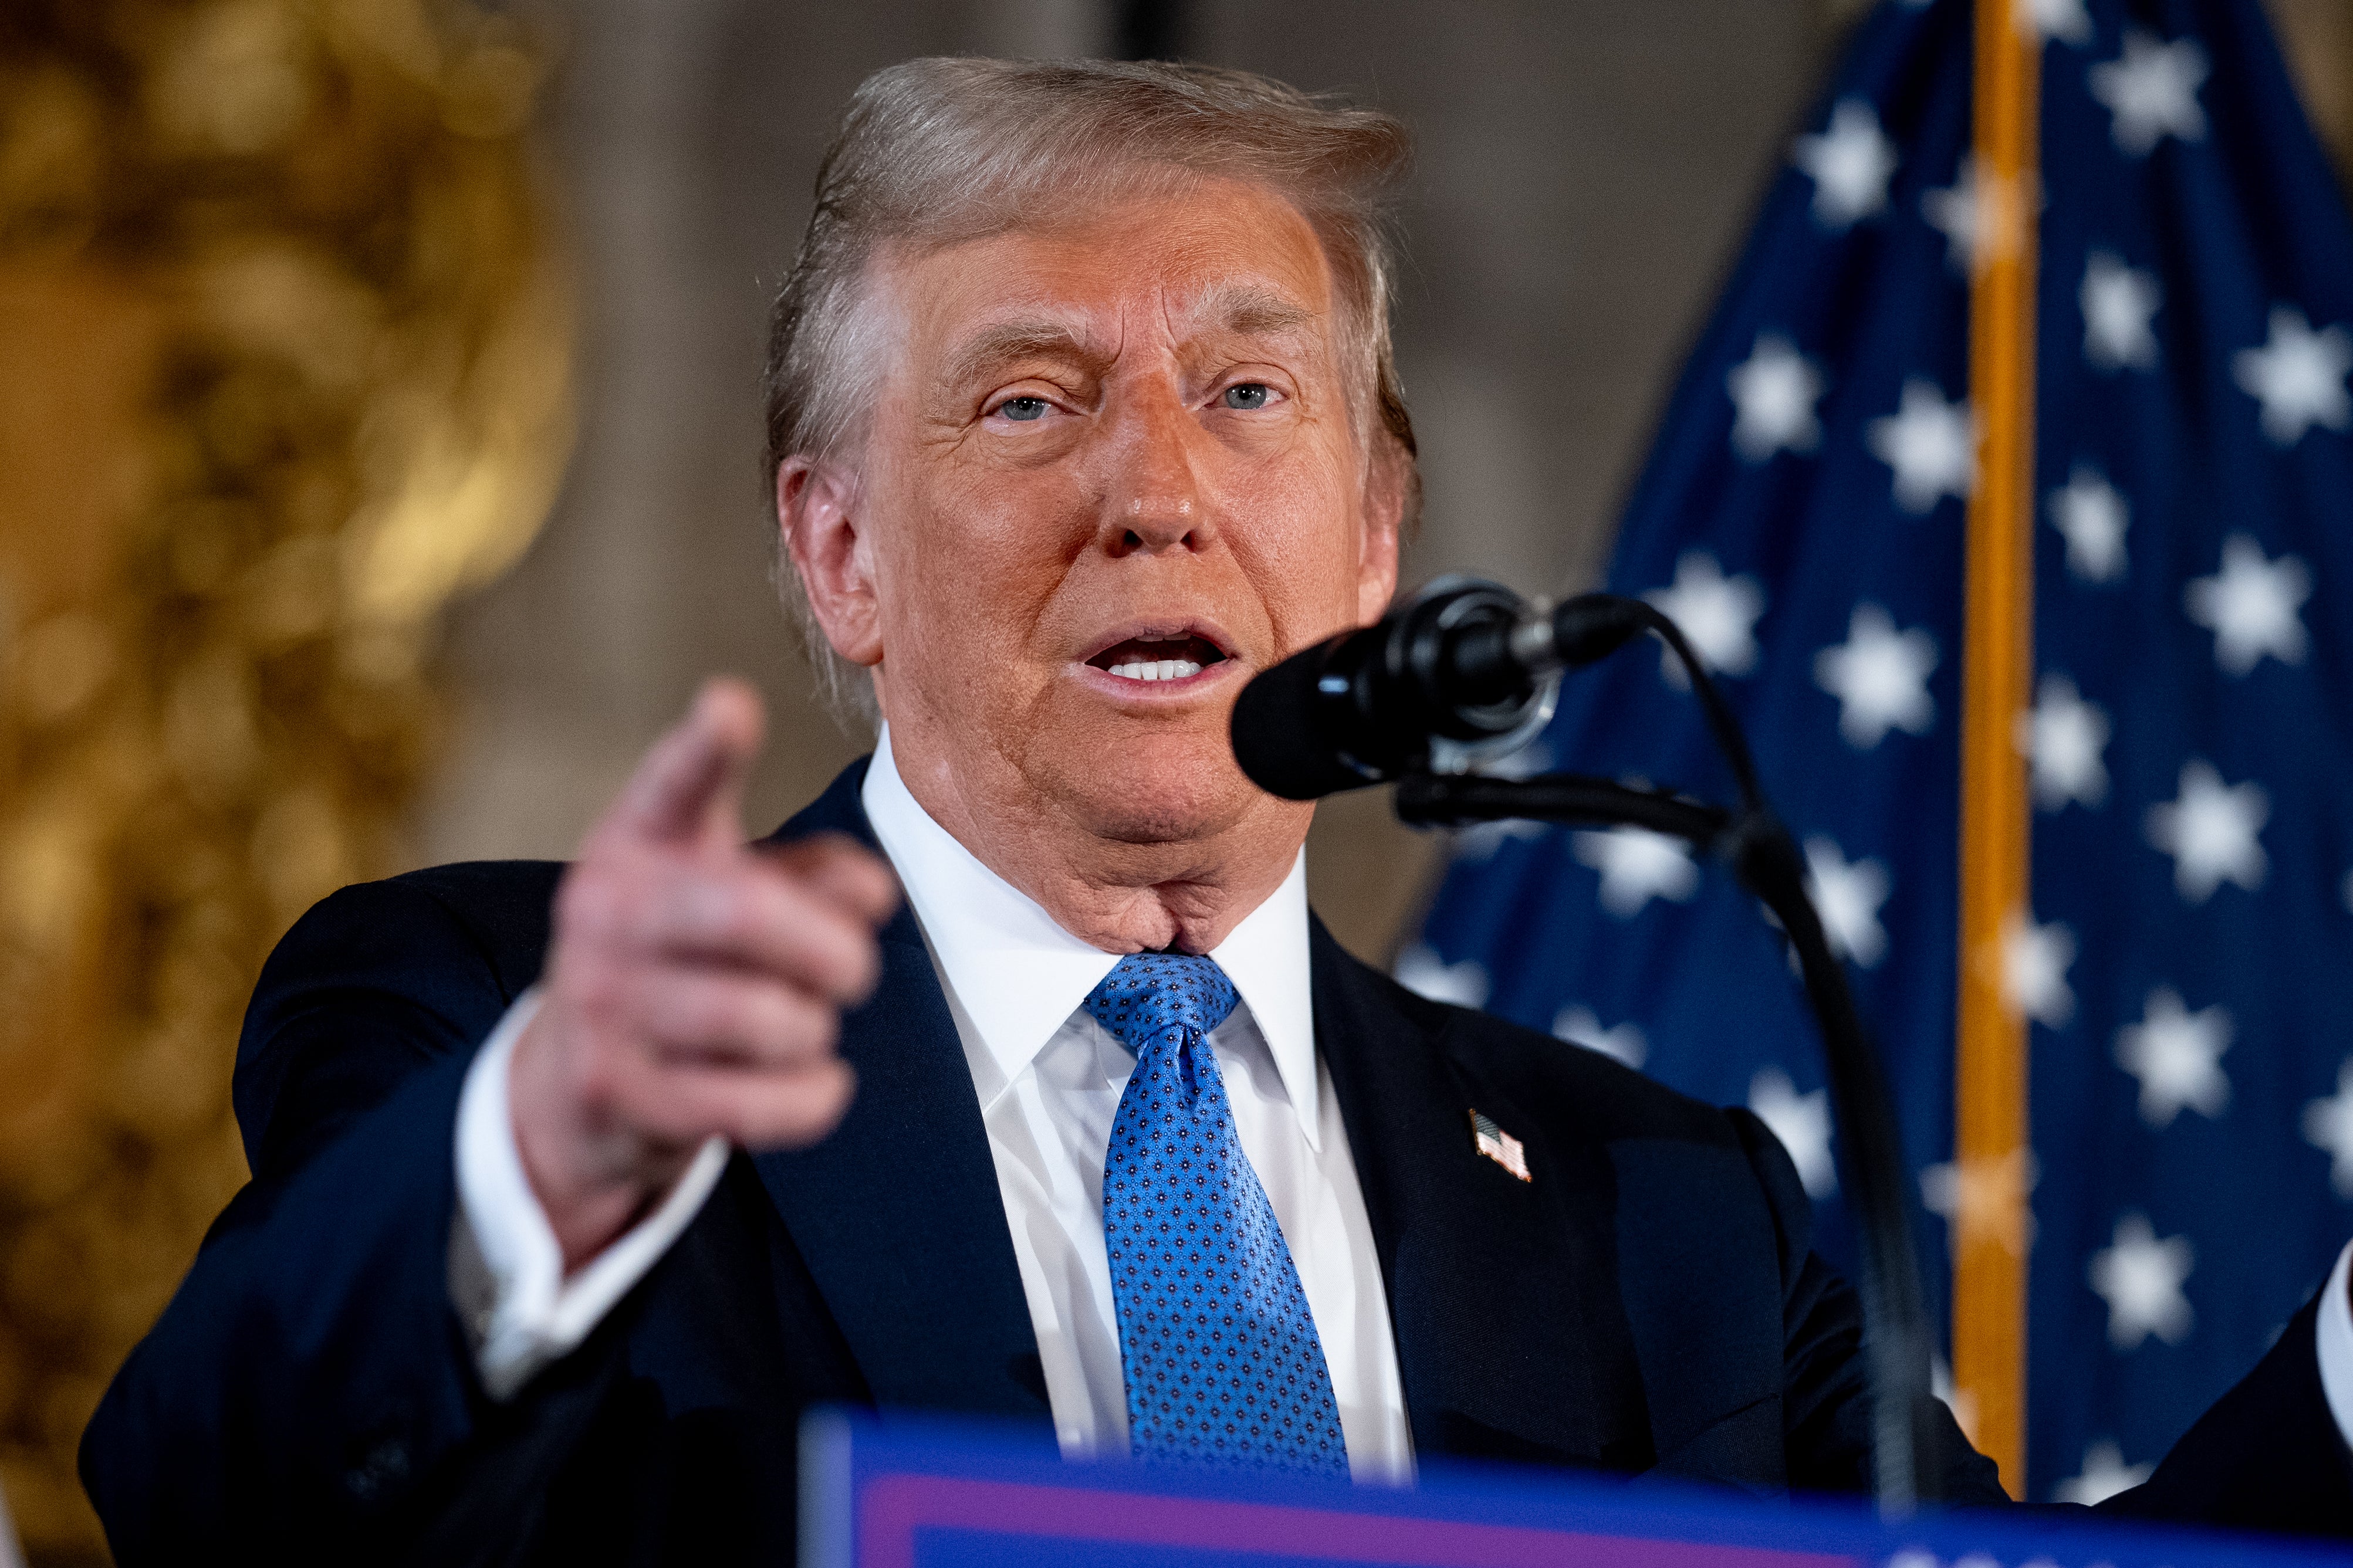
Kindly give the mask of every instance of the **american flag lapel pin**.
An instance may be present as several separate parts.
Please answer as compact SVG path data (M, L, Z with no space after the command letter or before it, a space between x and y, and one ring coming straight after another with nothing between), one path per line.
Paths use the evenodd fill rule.
M1491 1119L1474 1109L1469 1111L1476 1152L1494 1162L1522 1182L1532 1182L1532 1177L1526 1163L1525 1146L1520 1141L1504 1131Z

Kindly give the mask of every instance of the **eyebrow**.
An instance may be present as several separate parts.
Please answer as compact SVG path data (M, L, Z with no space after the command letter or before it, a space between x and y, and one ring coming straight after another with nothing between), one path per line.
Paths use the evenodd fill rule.
M1085 363L1100 362L1104 356L1064 324L1045 319L1007 321L980 330L956 352L949 364L945 379L953 386L980 379L1009 362L1034 357L1063 359ZM1314 326L1317 314L1276 291L1253 284L1218 284L1204 291L1187 313L1196 324L1213 330L1250 337L1282 337Z
M1190 311L1193 321L1236 335L1267 337L1284 335L1315 324L1317 314L1281 293L1258 284L1219 284L1205 291Z
M1007 321L983 329L959 349L947 367L947 384L960 386L1009 362L1030 357L1048 357L1086 362L1101 358L1067 327L1047 320Z

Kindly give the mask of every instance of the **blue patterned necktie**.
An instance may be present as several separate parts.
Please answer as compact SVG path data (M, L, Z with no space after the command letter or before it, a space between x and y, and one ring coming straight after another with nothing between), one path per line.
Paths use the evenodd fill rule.
M1103 1183L1104 1231L1121 1338L1132 1449L1138 1458L1282 1468L1345 1476L1347 1457L1328 1369L1296 1269L1268 1198L1240 1144L1208 1034L1235 1008L1238 994L1210 958L1145 953L1124 957L1085 1000L1089 1014L1137 1055L1113 1125Z

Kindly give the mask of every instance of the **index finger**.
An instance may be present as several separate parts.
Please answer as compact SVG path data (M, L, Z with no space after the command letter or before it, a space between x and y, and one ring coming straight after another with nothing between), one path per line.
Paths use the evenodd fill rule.
M606 818L606 826L621 827L657 840L674 842L697 837L722 813L730 837L740 837L740 803L742 791L761 741L765 715L757 694L741 679L721 677L706 680L687 717L650 748Z

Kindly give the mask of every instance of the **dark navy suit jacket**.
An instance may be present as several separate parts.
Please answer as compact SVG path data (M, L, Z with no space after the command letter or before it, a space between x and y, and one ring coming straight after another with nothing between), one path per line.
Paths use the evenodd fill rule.
M692 1226L581 1348L503 1405L485 1397L449 1290L456 1102L470 1054L541 969L558 864L454 865L340 891L307 914L262 973L238 1051L234 1100L254 1178L218 1219L175 1300L117 1377L83 1441L83 1479L125 1565L233 1550L248 1561L779 1562L793 1554L797 1415L811 1402L847 1402L1000 1418L1052 1443L1045 1385L985 1132L955 1026L913 918L902 910L882 932L883 981L840 1035L860 1088L840 1129L812 1149L735 1157ZM1318 924L1311 937L1315 1034L1339 1100L1383 1271L1413 1440L1424 1462L1461 1456L1712 1480L1764 1493L1867 1486L1868 1426L1855 1294L1810 1250L1810 1205L1784 1152L1754 1117L1688 1100L1594 1052L1409 994L1346 954ZM2343 1530L2353 1510L2343 1447L2320 1393L2308 1309L2252 1376L2211 1413L2126 1506L2142 1513L2304 1529ZM860 763L778 834L872 836L860 804ZM1947 1498L1998 1501L1991 1468L1947 1423L1941 1468ZM1466 1112L1474 1107L1525 1141L1529 1183L1475 1153Z

